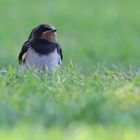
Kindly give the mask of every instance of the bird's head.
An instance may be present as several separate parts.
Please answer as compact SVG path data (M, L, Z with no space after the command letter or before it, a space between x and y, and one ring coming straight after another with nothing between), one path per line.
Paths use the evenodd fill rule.
M30 35L28 40L31 40L35 38L42 38L48 41L52 42L56 42L57 40L57 36L56 32L57 30L54 26L46 24L42 24L38 26L33 29Z

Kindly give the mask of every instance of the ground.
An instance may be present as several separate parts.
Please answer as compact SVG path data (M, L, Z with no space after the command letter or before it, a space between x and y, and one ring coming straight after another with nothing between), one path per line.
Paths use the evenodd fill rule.
M139 6L140 2L136 0L131 1L127 0L122 1L98 0L76 1L72 0L70 1L58 0L54 1L48 0L37 1L30 0L20 1L16 0L10 1L1 0L0 3L1 12L0 37L0 113L0 138L4 140L34 139L63 140L67 140L71 139L78 140L110 140L115 139L130 140L139 139L140 109L139 110L140 100L140 72L139 67L140 37L139 39L140 29ZM27 39L32 28L41 23L50 23L54 25L58 28L58 39L63 48L64 58L62 67L52 76L47 74L43 75L37 75L32 69L26 73L22 71L18 65L17 57L23 43Z

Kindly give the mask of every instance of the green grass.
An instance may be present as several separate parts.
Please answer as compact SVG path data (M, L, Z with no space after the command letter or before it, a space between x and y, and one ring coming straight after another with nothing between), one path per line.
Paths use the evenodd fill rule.
M17 0L8 1L0 0L0 7L1 10L0 15L1 19L0 30L0 116L0 139L7 140L31 139L66 140L72 139L77 140L110 140L115 139L130 140L139 139L140 111L140 72L139 67L140 37L140 20L139 15L140 11L139 7L140 1L136 0L131 1L129 0L86 0L73 0L69 1L65 0L43 0L39 1L35 0L25 1ZM58 39L63 48L64 58L62 69L52 76L47 74L41 75L36 74L33 70L24 73L18 66L17 57L23 43L28 37L31 29L41 23L50 23L54 25L58 28Z
M11 67L1 70L0 79L1 79L0 86L1 86L0 91L0 125L2 130L0 134L6 139L13 137L14 140L19 130L17 138L24 134L23 138L29 139L32 135L32 131L37 131L34 137L40 139L37 137L53 139L57 138L59 139L69 139L68 135L72 135L73 139L92 139L93 136L96 139L112 139L115 134L117 138L122 139L129 137L132 139L139 137L138 133L140 121L139 115L140 111L139 107L140 103L140 98L139 94L140 88L140 71L122 71L116 68L109 69L105 68L97 68L95 72L86 76L82 74L78 69L74 69L72 64L61 71L58 71L55 75L51 76L47 74L39 75L32 70L25 73L21 70L17 70ZM6 137L7 130L9 134Z
M22 126L18 126L14 129L10 130L9 129L5 129L0 132L0 135L1 139L12 140L20 139L21 140L27 140L31 139L38 140L47 140L45 139L54 140L72 140L70 139L77 140L113 140L111 139L118 140L131 140L136 139L134 140L139 140L139 135L140 137L139 130L135 130L134 128L127 128L113 127L105 128L101 126L98 126L90 127L86 125L77 125L79 126L73 125L69 126L68 128L64 130L59 127L56 126L48 130L46 130L43 128L33 126L31 127L25 127L24 125Z

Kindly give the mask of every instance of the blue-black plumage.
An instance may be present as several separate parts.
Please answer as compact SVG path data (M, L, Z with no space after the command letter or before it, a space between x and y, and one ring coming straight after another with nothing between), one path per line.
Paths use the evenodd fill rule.
M63 56L61 47L57 41L56 32L56 30L54 26L45 24L42 24L33 29L28 39L23 45L20 53L18 58L19 62L25 69L29 69L31 67L36 67L39 71L47 68L50 73L51 73L56 70L56 69L62 62Z

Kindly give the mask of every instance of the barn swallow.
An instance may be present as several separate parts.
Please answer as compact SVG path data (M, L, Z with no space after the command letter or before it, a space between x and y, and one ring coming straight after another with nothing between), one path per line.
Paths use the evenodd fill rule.
M46 24L41 24L33 29L29 36L28 40L24 43L19 54L18 61L19 59L19 64L20 64L24 67L22 68L28 69L32 67L34 67L38 69L39 71L43 71L47 68L49 73L51 73L55 71L58 66L60 66L60 64L62 64L63 55L62 53L62 49L60 45L57 41L57 36L56 32L57 30L54 26Z

